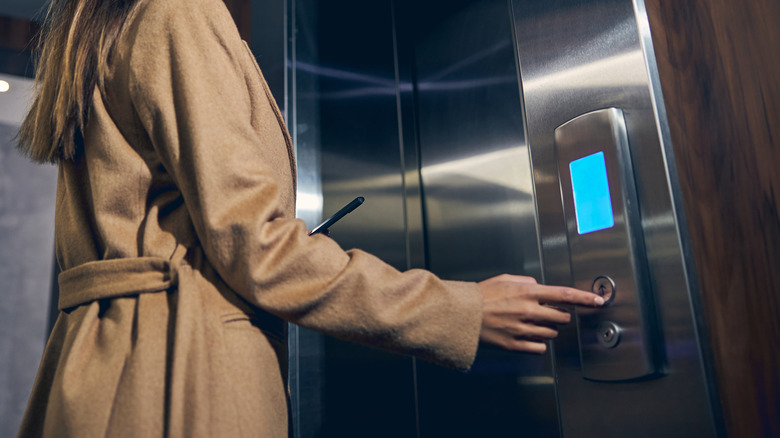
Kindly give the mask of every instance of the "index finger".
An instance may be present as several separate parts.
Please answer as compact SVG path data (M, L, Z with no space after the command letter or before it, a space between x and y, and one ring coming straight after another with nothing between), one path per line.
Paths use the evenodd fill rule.
M537 297L541 302L549 304L564 304L594 306L602 306L605 300L597 294L563 286L540 286Z

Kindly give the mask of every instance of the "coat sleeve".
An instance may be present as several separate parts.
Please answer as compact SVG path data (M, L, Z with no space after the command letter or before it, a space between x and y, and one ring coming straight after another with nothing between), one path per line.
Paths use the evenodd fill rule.
M247 81L246 62L248 54L223 3L218 0L152 0L137 15L131 43L129 86L133 107L165 169L178 186L205 255L229 286L255 306L299 325L345 339L419 357L454 368L467 369L475 357L481 320L481 294L475 283L443 281L427 271L415 270L401 273L368 253L354 250L346 252L326 236L307 237L304 223L286 215L284 205L293 189L291 180L281 181L275 166L290 166L290 158L278 141L268 141L281 130L278 123L259 124L251 115L258 105L272 106L267 95Z

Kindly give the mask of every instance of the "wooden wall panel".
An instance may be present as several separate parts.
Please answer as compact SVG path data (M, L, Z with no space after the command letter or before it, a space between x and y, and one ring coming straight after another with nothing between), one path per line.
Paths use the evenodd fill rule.
M0 47L17 50L18 51L29 50L31 41L38 31L39 27L38 23L32 21L4 16L0 15ZM251 16L250 12L251 4L251 0L223 0L234 19L241 35L243 39L249 41L251 33Z
M21 51L30 49L31 43L39 28L38 24L27 20L3 16L0 16L0 47Z
M35 43L35 38L41 26L37 22L16 18L8 17L0 15L0 71L5 73L32 77L34 73L32 63L31 50ZM251 17L250 10L251 0L223 0L234 19L243 40L250 41L251 36Z
M778 212L780 205L780 0L692 0L675 2L646 0L682 191L705 314L714 353L717 379L727 434L732 437L780 436L780 216Z
M39 24L22 19L0 16L0 73L31 77L34 76L31 50L34 44L34 37L37 33L39 29Z

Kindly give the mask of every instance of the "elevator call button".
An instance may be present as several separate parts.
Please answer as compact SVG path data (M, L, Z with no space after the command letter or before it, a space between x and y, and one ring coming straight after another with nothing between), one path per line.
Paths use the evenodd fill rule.
M614 348L619 343L620 339L620 330L618 326L612 322L606 321L600 324L597 330L598 342L602 345L607 348Z
M594 281L591 288L592 292L600 296L604 299L606 305L612 302L614 299L616 291L616 287L614 281L610 277L606 276L598 276Z

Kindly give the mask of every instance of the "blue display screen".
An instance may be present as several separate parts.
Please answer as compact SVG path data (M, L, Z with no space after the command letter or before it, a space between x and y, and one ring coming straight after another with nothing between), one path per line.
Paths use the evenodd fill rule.
M607 175L604 153L600 152L572 161L569 165L571 176L577 227L579 235L614 227L614 218Z

